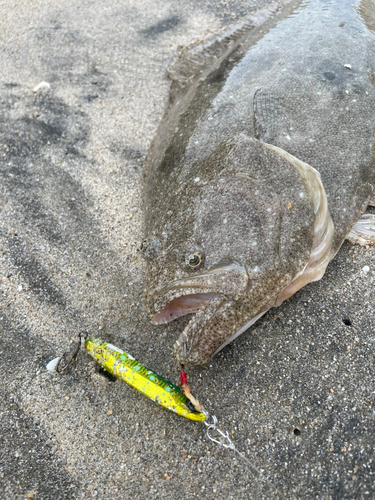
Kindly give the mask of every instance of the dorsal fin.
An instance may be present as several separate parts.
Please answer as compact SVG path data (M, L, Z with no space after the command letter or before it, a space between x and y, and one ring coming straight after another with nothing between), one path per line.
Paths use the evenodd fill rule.
M265 8L245 17L233 26L212 38L202 42L194 42L180 51L178 59L167 69L167 74L173 81L171 88L171 101L173 102L179 91L187 85L206 76L213 68L217 66L236 49L250 32L255 30L265 23L268 19L280 9L280 2L276 1L269 5Z

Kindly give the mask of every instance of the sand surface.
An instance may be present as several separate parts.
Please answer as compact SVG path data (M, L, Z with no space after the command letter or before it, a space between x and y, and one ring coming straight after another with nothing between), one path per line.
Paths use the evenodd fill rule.
M181 499L304 498L335 499L374 498L374 369L375 323L374 316L375 248L360 248L345 243L321 282L311 284L278 309L271 310L253 328L223 350L207 367L188 371L192 391L219 420L223 430L228 430L237 448L263 472L254 472L243 458L208 441L204 435L204 425L187 421L155 405L131 388L97 370L88 355L82 353L76 369L62 376L45 371L47 362L63 352L81 328L124 349L148 366L175 383L179 373L170 349L187 320L182 319L166 326L152 326L142 311L144 265L136 246L142 239L142 207L140 195L140 173L145 155L165 108L170 82L164 72L181 47L220 29L267 2L254 0L204 1L61 0L5 1L0 4L0 373L0 499L137 499L152 498Z

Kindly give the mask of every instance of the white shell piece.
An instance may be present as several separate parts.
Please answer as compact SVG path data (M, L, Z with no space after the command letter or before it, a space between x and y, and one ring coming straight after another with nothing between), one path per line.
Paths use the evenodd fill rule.
M58 363L61 358L59 357L56 358L52 360L47 364L46 369L50 371L56 371L56 367Z
M34 87L33 92L36 92L41 89L45 88L49 89L50 88L50 84L47 82L43 81L38 84L38 85Z

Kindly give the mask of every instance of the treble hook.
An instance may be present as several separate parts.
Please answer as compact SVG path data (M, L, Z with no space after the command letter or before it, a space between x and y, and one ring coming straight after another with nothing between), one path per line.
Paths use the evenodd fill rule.
M206 427L206 435L208 439L217 444L227 449L230 449L237 453L241 458L244 461L255 471L261 476L263 471L258 469L249 458L248 458L235 447L235 445L229 436L229 432L227 430L225 433L217 427L218 421L216 415L211 415L206 412L202 412L206 415L206 420L203 422ZM210 434L210 431L215 431L221 436L217 439ZM275 489L273 485L267 478L263 476L263 478L270 486L273 490ZM209 422L210 417L213 421Z
M216 415L210 415L206 413L206 419L204 422L207 428L206 431L206 436L213 442L222 446L226 448L232 449L236 451L234 443L230 439L228 431L224 432L217 427L218 421ZM221 436L218 440L210 434L210 431L215 431ZM212 417L212 421L211 423L206 420Z

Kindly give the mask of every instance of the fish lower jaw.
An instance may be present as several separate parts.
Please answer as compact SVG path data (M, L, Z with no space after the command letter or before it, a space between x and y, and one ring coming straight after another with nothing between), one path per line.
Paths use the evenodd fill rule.
M190 294L178 297L169 302L166 306L153 316L152 321L154 324L159 325L168 323L178 318L191 313L195 313L205 308L210 301L219 296L215 293L204 293L202 294Z

